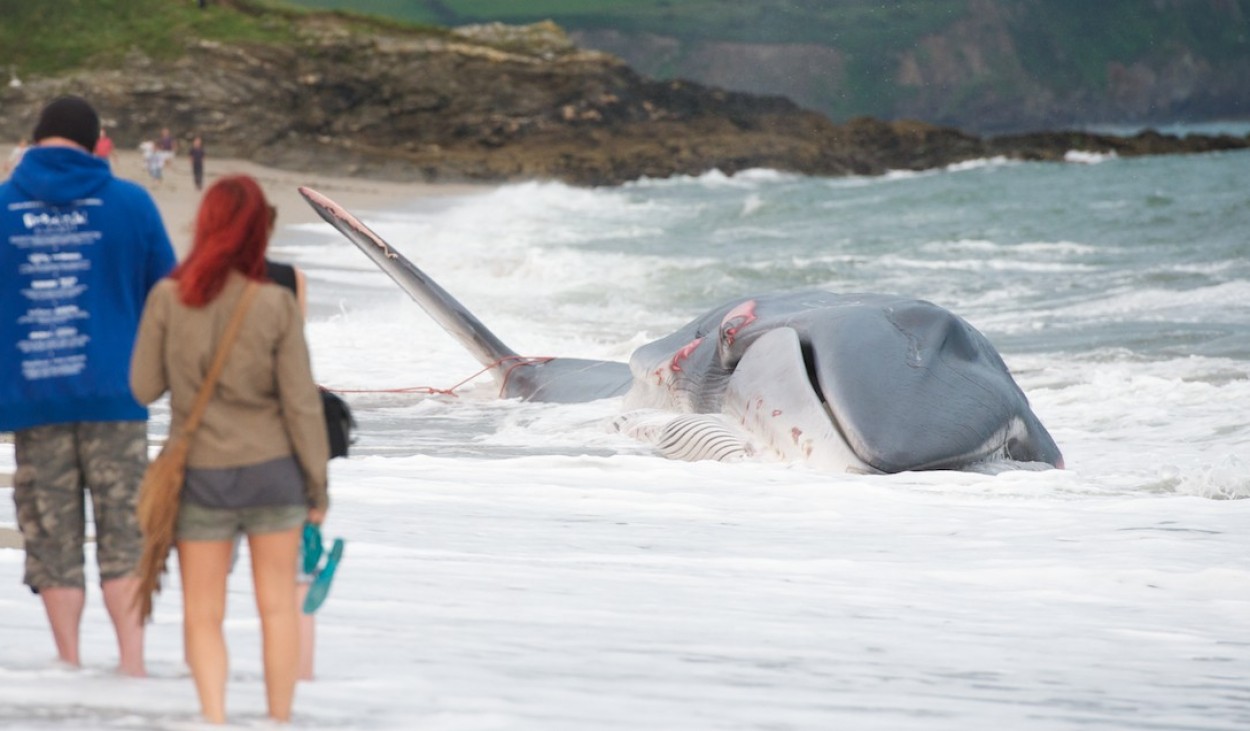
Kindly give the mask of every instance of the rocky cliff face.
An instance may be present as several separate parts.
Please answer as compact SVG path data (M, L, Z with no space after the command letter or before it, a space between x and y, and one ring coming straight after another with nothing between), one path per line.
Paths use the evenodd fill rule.
M384 25L366 34L350 32L329 16L301 20L300 41L292 46L227 45L192 40L179 60L162 64L133 52L120 68L86 70L61 78L28 80L22 87L0 90L0 132L14 139L29 133L41 104L59 93L81 93L96 104L119 145L132 147L167 126L185 139L201 133L212 155L243 157L284 168L405 180L478 180L558 179L582 185L614 184L632 179L764 167L818 175L871 174L891 169L921 169L993 154L1016 154L1038 159L1058 159L1072 146L1131 155L1139 151L1131 139L1022 137L1007 144L920 123L887 123L863 119L840 126L781 97L733 93L680 81L657 81L640 76L616 57L576 47L560 29L548 23L522 27L476 26L445 33L415 33ZM1148 152L1245 147L1246 139L1178 140L1151 141Z
M888 118L912 118L982 133L1063 128L1090 123L1155 123L1171 119L1250 119L1250 16L1238 0L1142 0L1127 6L1126 15L1174 12L1177 17L1203 17L1211 27L1239 29L1238 52L1219 51L1218 57L1179 38L1162 37L1117 59L1087 51L1115 36L1115 25L1132 26L1133 17L1116 17L1110 10L1092 14L1109 27L1083 28L1073 3L1038 0L968 0L965 13L941 28L920 37L902 51L884 51L872 64L886 70L871 80L875 114ZM643 73L681 77L736 90L781 95L838 120L866 99L851 99L865 83L835 37L828 43L728 43L710 39L686 40L654 33L591 29L573 32L576 43L618 55ZM1035 27L1039 17L1074 16L1057 25L1070 27L1070 36Z

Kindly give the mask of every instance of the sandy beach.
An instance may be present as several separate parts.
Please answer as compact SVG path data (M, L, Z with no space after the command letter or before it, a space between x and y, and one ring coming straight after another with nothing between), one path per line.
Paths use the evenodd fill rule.
M481 189L481 185L459 184L398 183L285 171L234 158L215 159L209 156L205 162L205 188L221 176L241 173L253 176L260 182L270 202L279 209L279 225L320 221L317 215L298 193L298 186L309 186L329 196L349 209L370 209L385 208L391 203L425 196L456 195ZM175 156L164 170L161 181L154 180L146 171L141 152L124 150L116 152L112 161L116 176L140 183L151 193L161 211L168 231L180 258L188 251L192 238L194 221L201 194L194 185L189 158L184 155Z

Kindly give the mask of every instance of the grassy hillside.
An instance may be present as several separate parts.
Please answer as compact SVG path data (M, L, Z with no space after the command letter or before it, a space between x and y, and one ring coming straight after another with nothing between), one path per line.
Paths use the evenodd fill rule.
M293 19L311 14L309 10L278 0L211 0L204 11L192 0L0 0L0 73L11 69L21 75L50 74L86 66L116 66L130 49L138 49L155 60L178 57L190 38L235 42L286 43L294 39ZM365 30L380 22L393 27L395 21L366 20L351 13L335 12L337 16Z
M114 65L130 48L137 48L153 58L168 58L178 54L189 37L275 41L284 40L288 26L281 13L254 15L215 7L201 12L195 2L172 2L166 0L0 0L0 68L14 67L23 74L45 74L86 65Z

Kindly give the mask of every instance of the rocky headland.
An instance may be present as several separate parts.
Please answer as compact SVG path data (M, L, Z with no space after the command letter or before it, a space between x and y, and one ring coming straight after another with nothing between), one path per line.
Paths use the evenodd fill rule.
M549 22L523 26L482 25L435 32L382 23L364 32L329 15L311 15L296 20L299 41L291 44L229 44L189 38L181 58L156 61L135 49L118 67L80 70L56 77L28 79L0 90L0 131L15 140L27 134L43 102L61 93L79 93L96 103L117 144L132 148L167 126L183 139L202 134L211 155L249 159L273 167L397 181L479 182L554 179L580 185L611 185L639 178L765 167L813 175L879 174L892 169L927 169L995 155L1028 160L1061 160L1071 150L1127 156L1203 152L1250 147L1250 137L1171 136L1148 132L1127 138L1065 131L988 138L919 122L858 119L839 125L782 97L730 92L685 81L658 81L640 75L615 56L576 47L562 30Z
M741 91L778 93L840 121L867 114L888 119L915 118L984 134L1059 129L1093 123L1145 126L1154 121L1250 120L1250 4L1242 0L938 0L842 0L836 3L748 3L724 0L720 17L696 23L697 5L674 4L675 18L664 18L664 10L638 11L634 22L617 22L609 9L589 12L572 8L551 18L566 24L578 45L618 54L640 72L663 78L685 78ZM468 0L446 0L440 4L460 10L442 20L451 26L467 23L476 4ZM508 16L516 22L534 13L519 2Z

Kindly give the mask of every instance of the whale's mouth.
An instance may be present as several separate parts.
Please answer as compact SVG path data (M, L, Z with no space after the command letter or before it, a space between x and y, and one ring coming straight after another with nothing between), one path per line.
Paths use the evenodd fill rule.
M823 388L817 367L814 350L810 341L800 339L800 354L807 377L808 384L812 390L814 397L824 404L828 411L828 402L825 397ZM830 409L830 420L837 422Z
M818 468L841 472L877 472L851 448L824 394L817 359L813 350L804 344L796 331L790 328L776 328L761 335L746 349L729 379L723 404L723 412L753 435L754 440L784 460L807 461Z
M807 339L799 338L799 352L812 399L821 406L821 411L829 426L837 436L837 441L851 451L855 452L852 439L845 431L832 405L826 395L826 385L822 380L814 345ZM848 471L878 473L877 469L867 464L848 468ZM856 453L856 457L862 461L862 455Z

